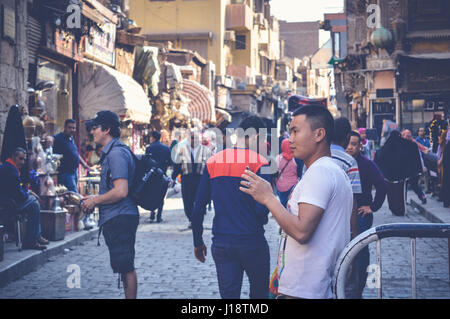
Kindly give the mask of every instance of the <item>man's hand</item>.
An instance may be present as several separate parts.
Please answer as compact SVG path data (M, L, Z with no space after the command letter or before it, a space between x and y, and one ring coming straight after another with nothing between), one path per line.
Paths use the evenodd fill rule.
M358 210L358 214L362 214L363 217L368 214L372 214L373 212L370 207L371 206L361 206Z
M245 170L244 174L241 177L246 181L241 181L241 185L245 187L238 187L241 191L250 195L254 198L254 200L264 205L274 196L273 192L272 187L269 182L268 182L254 173L249 170Z
M91 195L86 197L85 197L82 202L82 207L83 211L88 212L86 211L91 211L95 208L96 204L95 198L99 195Z
M203 263L204 263L206 258L205 258L207 254L207 249L205 245L203 244L202 246L198 247L194 247L194 254L197 260L198 260Z

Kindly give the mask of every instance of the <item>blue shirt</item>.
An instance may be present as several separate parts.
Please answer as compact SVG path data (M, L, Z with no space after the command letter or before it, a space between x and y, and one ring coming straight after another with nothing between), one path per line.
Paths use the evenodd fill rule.
M203 231L203 221L206 207L211 197L214 203L215 213L212 230L214 243L235 245L244 244L255 244L265 240L263 225L268 222L268 209L254 200L251 196L239 190L241 177L247 165L255 173L269 181L270 175L260 173L260 168L268 164L265 158L250 150L234 148L221 151L208 160L198 188L193 212L192 223L194 246L199 247L203 245L202 235Z
M22 205L27 199L29 197L28 192L24 186L17 168L9 163L5 161L0 167L0 201L12 199L18 206Z
M431 147L429 139L426 138L422 139L419 135L415 140L422 145L428 148L430 148Z
M78 150L75 144L72 136L66 137L62 132L54 136L54 143L53 152L57 154L62 154L63 158L61 159L60 164L58 171L59 173L72 174L76 173L78 168L79 162L79 155Z
M134 160L130 152L122 142L116 138L109 142L102 151L101 159L103 159L101 166L101 177L99 190L99 194L105 194L113 188L113 181L117 179L127 179L129 188L132 186L136 167ZM125 198L115 203L99 205L99 219L98 226L100 227L109 220L119 215L138 215L139 213L136 203L131 198L129 193Z

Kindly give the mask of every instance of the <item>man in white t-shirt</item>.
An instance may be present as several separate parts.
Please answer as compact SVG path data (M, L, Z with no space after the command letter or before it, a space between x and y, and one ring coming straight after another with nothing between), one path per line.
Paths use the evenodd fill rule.
M278 292L282 298L332 298L332 279L336 262L338 257L345 246L350 240L350 219L353 202L351 185L348 177L345 173L331 158L330 146L334 125L332 116L326 108L315 106L304 106L294 112L290 130L291 135L289 139L294 157L304 160L307 169L304 175L291 194L287 209L283 207L274 194L269 183L249 171L244 172L240 190L250 195L257 201L267 206L283 231L283 235L278 259L279 279Z

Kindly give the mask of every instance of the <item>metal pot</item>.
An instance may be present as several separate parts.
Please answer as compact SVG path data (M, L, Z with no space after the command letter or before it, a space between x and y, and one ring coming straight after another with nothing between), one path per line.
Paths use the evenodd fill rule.
M71 205L81 205L82 197L80 194L70 191L66 193L68 196L68 204Z

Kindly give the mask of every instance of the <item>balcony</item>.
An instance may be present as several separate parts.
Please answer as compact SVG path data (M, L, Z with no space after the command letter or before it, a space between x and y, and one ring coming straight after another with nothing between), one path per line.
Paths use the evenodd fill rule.
M252 30L253 22L253 14L251 9L245 4L231 4L226 7L226 30L244 31L248 31Z

